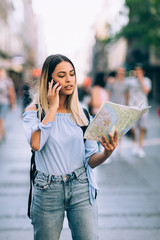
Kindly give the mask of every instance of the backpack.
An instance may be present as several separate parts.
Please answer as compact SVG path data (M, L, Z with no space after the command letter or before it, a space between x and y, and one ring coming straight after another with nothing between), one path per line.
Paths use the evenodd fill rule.
M32 156L31 154L30 167L30 187L28 199L28 210L27 214L29 218L31 218L30 214L30 210L32 198L32 187L34 184L36 175L36 171L35 156L35 151L33 150L31 150ZM90 124L90 117L88 112L84 107L83 110ZM83 136L89 124L86 126L80 126L83 132ZM41 118L41 122L45 116L45 114L42 110ZM39 111L37 111L37 118L39 115ZM36 104L36 109L38 109L38 104ZM84 139L84 144L86 140L87 139Z

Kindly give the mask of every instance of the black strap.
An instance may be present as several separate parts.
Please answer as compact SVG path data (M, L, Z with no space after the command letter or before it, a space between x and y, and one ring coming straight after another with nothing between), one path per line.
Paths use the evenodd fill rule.
M35 160L35 151L31 150L32 154L31 158L30 171L30 188L28 200L28 210L27 214L30 219L30 209L32 197L32 186L34 183L34 177L35 177L34 175L36 171Z
M30 188L28 200L28 210L27 214L29 218L31 218L30 213L31 204L32 198L32 186L33 188L36 172L35 156L35 151L33 150L31 150L32 153L30 167ZM90 124L90 117L88 112L84 107L83 110ZM82 132L83 130L83 136L88 126L81 126ZM42 111L41 117L41 121L42 121L45 115L44 111ZM37 111L37 117L39 117L39 111ZM38 104L36 104L36 109L38 109ZM84 139L84 143L86 140L87 139Z
M45 116L45 113L43 109L42 108L41 118L41 122ZM39 118L39 111L37 111L37 117ZM35 104L37 110L38 110L38 104Z
M35 151L33 150L31 150L32 154L31 156L30 169L30 188L28 200L28 209L27 214L29 218L31 218L30 213L31 206L32 196L32 188L34 184L35 177L36 171L35 156ZM44 119L44 112L42 111L41 119L42 121L42 116ZM37 111L37 117L39 117L39 111ZM36 109L38 109L38 104L34 104L36 105Z
M83 110L87 118L89 123L90 123L90 117L88 112L84 107ZM80 126L83 132L83 137L84 135L86 130L89 124L86 126ZM86 140L87 139L84 139L84 144Z

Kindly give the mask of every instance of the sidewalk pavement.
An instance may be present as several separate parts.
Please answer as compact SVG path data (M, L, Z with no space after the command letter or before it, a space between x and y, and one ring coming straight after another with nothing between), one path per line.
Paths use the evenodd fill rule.
M146 158L141 159L132 155L132 142L128 137L124 137L122 143L122 153L121 157L113 153L110 164L103 164L96 168L95 172L99 186L98 200L99 212L99 240L160 240L160 190L159 186L160 180L160 122L156 114L157 106L154 102L150 112L150 116L147 134L144 145L144 148L147 154ZM33 240L33 232L31 223L27 216L27 204L29 188L29 169L31 152L25 137L22 125L20 108L18 107L17 111L8 113L6 124L7 133L6 140L0 144L0 240L19 240L23 238L23 240ZM71 235L67 224L67 220L65 217L64 226L60 240L71 240Z

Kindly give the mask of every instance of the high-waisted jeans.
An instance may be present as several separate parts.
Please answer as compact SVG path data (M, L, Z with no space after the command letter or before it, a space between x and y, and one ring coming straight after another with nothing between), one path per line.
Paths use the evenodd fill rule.
M38 171L35 179L33 199L32 203L31 212L32 223L34 228L34 240L58 240L63 226L64 216L66 211L68 222L69 228L71 229L72 239L75 240L98 240L98 222L97 205L96 200L92 206L89 200L89 195L88 180L85 168L81 167L70 174L58 176L44 174Z

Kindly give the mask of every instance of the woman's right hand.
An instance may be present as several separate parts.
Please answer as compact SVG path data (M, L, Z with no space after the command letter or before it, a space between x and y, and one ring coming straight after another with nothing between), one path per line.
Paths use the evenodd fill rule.
M49 81L49 84L47 97L50 109L51 107L52 109L52 107L56 109L58 109L59 105L59 92L62 86L57 82L53 87L53 78L50 83Z

